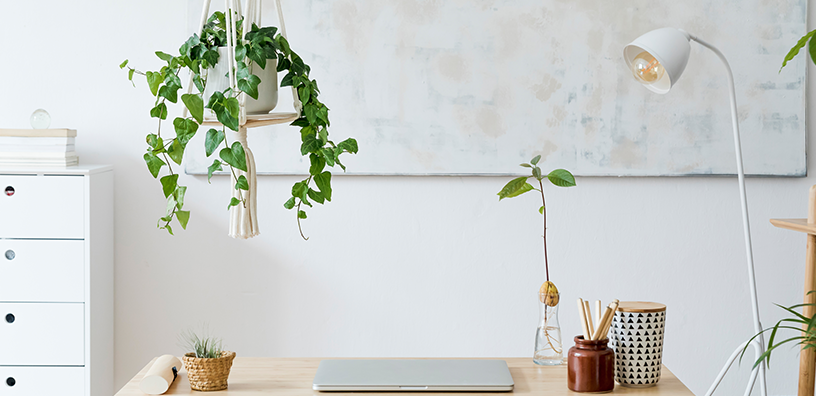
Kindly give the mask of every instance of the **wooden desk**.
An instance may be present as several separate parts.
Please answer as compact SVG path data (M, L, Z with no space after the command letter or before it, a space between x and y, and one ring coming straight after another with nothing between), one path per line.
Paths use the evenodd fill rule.
M321 358L262 358L236 357L231 371L228 390L215 392L199 392L191 390L184 369L166 395L195 394L201 396L231 395L236 396L262 395L305 396L340 396L353 392L321 392L312 390L312 382ZM531 358L503 358L508 364L515 383L515 391L506 393L476 393L454 392L445 394L454 396L475 395L484 396L492 394L548 396L578 394L568 390L566 384L567 366L538 366L533 363ZM613 393L620 394L673 396L678 395L694 395L664 366L662 370L662 377L657 386L639 389L616 386ZM145 396L138 388L139 381L153 362L146 366L118 392L115 396ZM386 393L364 392L364 396L375 396L380 395L397 396L405 392L392 392ZM409 393L410 395L421 395L429 392Z

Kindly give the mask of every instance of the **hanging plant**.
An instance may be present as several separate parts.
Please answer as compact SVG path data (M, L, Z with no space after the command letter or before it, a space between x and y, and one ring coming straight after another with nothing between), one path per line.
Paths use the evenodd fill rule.
M249 182L245 176L236 174L238 170L247 172L247 157L243 146L239 141L228 142L226 128L237 132L241 126L239 95L244 94L258 100L258 89L261 79L250 71L256 67L265 68L268 60L277 62L277 72L287 72L279 86L294 86L301 104L298 117L290 125L300 127L301 138L300 155L310 157L309 176L293 185L290 198L283 205L287 210L295 209L298 228L303 239L301 220L308 218L304 206L312 207L314 202L321 204L332 200L331 171L326 168L336 165L346 171L339 157L344 153L358 153L356 139L350 138L336 144L329 139L329 108L318 99L319 92L317 81L310 78L310 67L291 49L287 40L277 32L277 27L259 27L253 24L249 32L243 35L243 18L235 22L237 36L245 39L235 41L235 74L237 89L230 88L213 92L206 104L204 94L208 78L221 77L207 75L219 61L218 48L226 46L228 37L227 16L222 12L214 12L203 27L201 36L194 34L180 47L178 57L160 51L155 54L167 64L157 71L140 71L129 66L126 59L119 67L128 70L128 79L132 82L135 73L145 77L151 93L156 99L149 116L157 119L157 131L146 136L147 150L143 157L150 174L159 180L167 202L165 214L159 219L158 227L174 234L171 224L174 219L186 230L191 213L184 209L186 186L178 185L178 175L172 164L181 165L188 143L198 132L205 119L205 109L212 111L220 124L220 128L211 128L205 132L204 146L207 157L217 155L208 169L208 183L215 171L229 170L235 181L234 190L249 190ZM173 121L174 137L162 130L162 124L168 115L168 102L177 104L182 86L178 73L187 69L192 75L192 82L198 92L180 95L181 101L189 112L188 117L176 117ZM240 205L246 207L247 203L240 193L227 204L227 209Z

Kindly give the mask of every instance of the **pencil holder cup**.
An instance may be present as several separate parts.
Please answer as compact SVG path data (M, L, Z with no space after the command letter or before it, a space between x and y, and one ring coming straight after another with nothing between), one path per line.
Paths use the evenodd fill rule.
M615 353L607 347L608 339L594 340L586 340L580 335L574 338L575 344L568 352L568 387L571 391L578 392L596 393L613 391L615 384L614 378L615 366Z
M661 375L663 343L666 313L666 306L658 303L644 302L620 302L612 322L610 333L610 345L615 351L617 357L616 362L615 379L620 385L628 387L648 387L656 385Z

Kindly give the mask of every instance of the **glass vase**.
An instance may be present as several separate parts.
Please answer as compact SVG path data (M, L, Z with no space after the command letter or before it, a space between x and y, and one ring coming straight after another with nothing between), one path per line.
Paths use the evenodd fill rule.
M563 363L563 353L561 331L558 316L558 311L560 304L560 293L555 299L540 292L538 300L540 316L539 324L536 333L534 356L534 363L541 365L559 365Z

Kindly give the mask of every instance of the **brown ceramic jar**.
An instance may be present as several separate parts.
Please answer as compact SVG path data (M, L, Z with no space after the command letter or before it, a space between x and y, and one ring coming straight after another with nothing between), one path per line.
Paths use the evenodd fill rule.
M608 337L601 340L584 340L583 336L579 335L574 338L575 344L568 352L568 389L577 392L609 392L613 390L615 385L614 379L615 361L614 352L607 347Z

